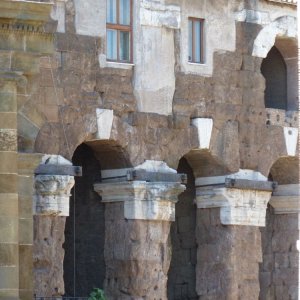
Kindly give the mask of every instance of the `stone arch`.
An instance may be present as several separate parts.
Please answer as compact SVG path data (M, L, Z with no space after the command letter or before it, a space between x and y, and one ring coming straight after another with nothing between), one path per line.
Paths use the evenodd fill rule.
M275 43L275 41L277 36L284 36L287 38L297 39L297 18L290 16L284 16L275 20L263 28L259 33L254 42L252 53L252 57L253 56L264 58L266 57L268 53Z
M210 226L204 222L210 219L211 210L207 209L201 210L197 208L195 201L196 195L196 178L202 177L219 176L231 173L230 169L226 166L222 159L212 154L209 149L194 149L183 155L179 162L177 172L187 174L187 180L186 189L178 198L175 208L175 222L172 224L170 232L170 242L172 251L172 255L170 267L168 274L168 299L172 300L191 299L197 299L205 294L208 282L204 282L201 278L207 275L204 266L206 257L203 254L205 250L205 240L210 238L209 233L205 231L205 226Z
M269 178L275 181L279 184L298 184L299 182L299 158L290 156L288 157L281 157L274 163L270 169L269 174Z
M94 190L94 184L102 182L102 171L106 169L116 169L130 167L131 165L126 151L115 141L101 140L95 140L95 141L83 143L76 148L72 159L73 165L78 165L82 166L82 177L75 177L75 184L70 201L70 217L67 218L65 232L65 239L64 248L66 252L64 263L64 272L65 290L67 296L78 296L87 297L94 287L103 289L106 272L106 266L104 254L105 238L105 205L101 202L101 198Z
M289 16L284 16L275 20L263 28L257 36L254 42L252 55L263 58L262 67L263 68L270 59L271 55L273 59L273 67L275 67L274 56L275 52L274 47L278 50L278 56L282 56L282 61L286 70L280 73L284 75L280 80L281 89L286 89L286 95L284 95L285 101L287 103L276 104L270 105L267 100L266 107L288 110L298 110L298 68L297 70L298 62L298 54L297 47L298 49L297 32L297 21L295 17ZM266 79L266 88L265 99L268 98L268 94L270 94L270 81L265 71L262 69L262 72ZM274 93L279 93L278 84L274 87ZM274 73L278 74L278 70L274 69Z
M277 182L278 186L273 193L266 212L266 226L261 228L263 261L260 265L260 299L277 299L281 298L298 299L298 281L299 253L296 248L296 242L299 238L299 213L297 213L299 206L299 157L285 156L281 156L274 162L269 171L269 180L273 180ZM286 278L284 274L289 274Z

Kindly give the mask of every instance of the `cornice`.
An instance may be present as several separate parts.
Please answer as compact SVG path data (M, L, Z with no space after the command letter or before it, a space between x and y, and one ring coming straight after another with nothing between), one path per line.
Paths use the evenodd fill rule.
M50 20L50 15L53 3L44 3L31 1L9 0L0 0L0 19L5 19L7 23L33 23L42 25Z

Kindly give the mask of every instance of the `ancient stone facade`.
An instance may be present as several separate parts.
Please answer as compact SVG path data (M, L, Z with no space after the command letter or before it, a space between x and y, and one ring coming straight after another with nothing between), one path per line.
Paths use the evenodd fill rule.
M234 1L216 0L196 1L142 0L132 1L130 24L120 28L131 33L130 59L126 61L110 60L108 50L113 45L109 41L107 7L111 0L68 0L42 1L0 0L0 299L32 299L34 294L38 297L63 296L87 296L94 287L103 288L107 299L270 299L298 299L299 239L298 77L296 1L238 0ZM280 79L284 78L286 90L280 110L272 101L272 92L276 93L276 81L269 70L261 69L262 63L284 66ZM203 26L201 44L203 63L191 62L189 45L199 46L191 36L190 23L192 19ZM275 61L269 53L276 47ZM265 102L265 90L271 97Z

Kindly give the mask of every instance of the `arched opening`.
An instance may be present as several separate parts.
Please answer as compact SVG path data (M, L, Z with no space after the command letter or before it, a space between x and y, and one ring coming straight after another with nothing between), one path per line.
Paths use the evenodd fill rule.
M177 172L187 174L187 181L186 190L181 194L175 208L176 219L171 226L170 235L172 250L172 255L170 267L168 274L168 300L198 299L196 292L196 266L197 248L195 235L196 225L196 207L194 203L195 193L195 179L193 173L193 171L185 158L182 158L179 163Z
M113 169L127 167L129 166L127 157L122 149L115 142L107 141L94 141L79 145L74 153L72 160L73 165L82 166L82 177L76 177L74 186L70 200L70 216L67 218L65 230L65 240L64 247L65 251L64 268L65 295L75 297L87 297L94 287L103 289L106 272L106 268L104 252L105 244L105 205L101 202L101 198L94 190L94 184L101 181L101 171L107 169Z
M101 170L99 162L97 161L91 148L82 143L75 151L72 159L73 165L82 166L82 177L76 177L74 186L70 200L70 216L67 218L65 230L65 240L64 247L65 251L64 268L64 272L65 292L67 296L88 296L91 291L94 287L102 288L105 275L104 248L105 231L104 222L104 206L99 195L93 191L93 184L97 181L101 181Z
M265 93L265 104L266 108L287 109L287 70L285 62L282 55L274 45L269 52L267 56L263 61L261 67L261 71L265 79L266 84Z
M269 203L266 214L266 226L261 228L262 250L263 260L260 266L260 300L275 299L298 299L298 278L299 256L296 246L296 241L299 240L299 213L276 213L274 208ZM290 194L289 187L299 183L299 159L295 157L284 157L277 160L270 169L269 180L275 181L280 185L286 185L287 192L287 196ZM289 198L280 200L285 202L288 207ZM272 203L272 198L270 202Z

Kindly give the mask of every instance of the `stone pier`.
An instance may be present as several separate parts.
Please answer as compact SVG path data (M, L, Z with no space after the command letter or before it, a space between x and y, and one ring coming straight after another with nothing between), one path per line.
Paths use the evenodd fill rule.
M262 260L260 225L265 226L265 217L267 205L273 188L272 183L259 173L249 170L241 170L238 173L226 176L209 177L196 179L196 192L197 218L196 237L198 246L196 276L196 290L199 297L205 299L238 299L257 300L259 296L259 264Z
M297 242L299 239L299 217L300 213L299 190L299 184L286 184L279 185L273 193L267 213L267 221L266 228L262 228L263 262L260 269L260 280L261 286L260 299L264 300L269 299L287 299L298 300L299 277L298 273L299 265L299 251L297 248Z
M108 299L167 299L167 277L171 256L169 240L169 235L171 222L175 220L175 204L178 200L178 196L186 188L182 184L183 176L162 162L152 161L148 161L133 169L110 170L102 172L102 183L94 185L96 191L102 197L102 201L106 204L105 213L105 225L106 229L105 244L105 257L107 272L104 287Z
M75 182L73 176L68 175L56 172L61 174L53 174L53 167L62 166L70 166L73 164L59 156L54 155L50 156L45 155L42 160L43 174L36 174L34 182L35 191L34 198L34 224L35 222L33 259L34 267L34 292L36 296L44 297L59 296L64 295L63 263L64 257L64 250L62 246L64 242L64 233L66 218L69 214L69 203L70 191ZM47 174L47 168L49 168L49 174ZM57 171L62 169L58 167Z

